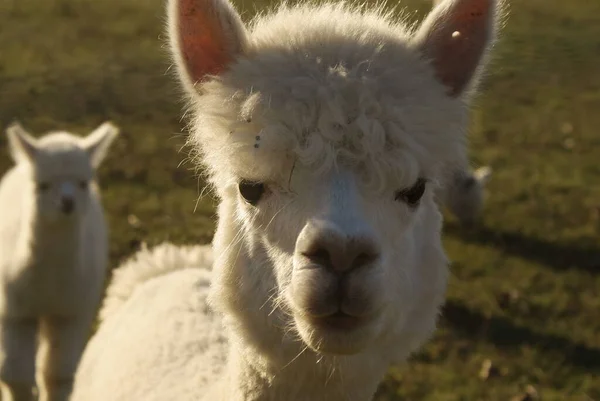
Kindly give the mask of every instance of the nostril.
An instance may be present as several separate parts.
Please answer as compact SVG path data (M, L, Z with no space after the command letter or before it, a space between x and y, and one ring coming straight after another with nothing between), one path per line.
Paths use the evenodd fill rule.
M68 214L72 212L74 208L74 200L70 198L63 198L61 202L61 207L62 211L66 214Z
M355 258L352 263L352 265L351 269L356 269L372 263L376 261L378 257L378 255L374 253L366 252L360 252Z
M328 250L324 248L318 248L310 252L305 252L302 254L312 262L319 265L330 268L332 267L332 263L331 256Z

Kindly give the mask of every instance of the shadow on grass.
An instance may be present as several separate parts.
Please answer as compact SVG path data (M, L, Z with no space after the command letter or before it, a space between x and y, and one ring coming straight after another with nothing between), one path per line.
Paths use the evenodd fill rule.
M465 305L455 301L448 301L443 308L442 319L443 324L449 326L458 334L472 340L484 340L492 343L499 348L517 348L523 345L529 345L550 353L563 355L564 363L590 371L600 371L600 349L589 347L585 345L575 343L568 339L560 336L538 333L528 328L517 326L508 319L499 316L487 317L480 313L469 308Z
M510 232L478 226L469 229L465 229L453 224L447 224L444 229L447 234L460 239L466 242L489 245L502 250L503 252L543 264L557 270L575 269L595 274L600 274L600 248L573 244L564 244L548 242L539 239L528 237L517 232Z

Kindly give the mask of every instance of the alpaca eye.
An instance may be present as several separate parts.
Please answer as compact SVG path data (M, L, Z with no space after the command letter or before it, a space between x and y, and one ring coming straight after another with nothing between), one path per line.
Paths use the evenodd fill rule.
M412 187L396 192L395 200L404 202L413 207L417 206L419 202L425 191L426 185L426 179L420 177Z
M263 183L244 180L241 180L239 184L238 188L241 195L245 200L245 201L254 206L258 203L262 196L265 190L265 186Z
M80 181L79 183L79 187L82 189L86 189L88 187L88 183L85 181Z
M48 190L50 186L49 183L45 182L40 182L37 184L37 188L38 190L43 192Z

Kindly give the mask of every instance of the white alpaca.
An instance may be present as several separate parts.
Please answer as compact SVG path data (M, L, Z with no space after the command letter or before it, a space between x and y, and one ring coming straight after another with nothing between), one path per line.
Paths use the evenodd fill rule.
M32 400L36 377L41 401L63 401L68 399L75 371L89 334L102 294L108 254L106 226L94 175L118 129L106 122L84 139L65 132L54 132L34 140L17 122L7 129L10 149L16 164L0 181L0 378L2 401Z
M369 401L390 364L402 362L432 334L445 292L448 273L440 236L441 217L432 192L446 167L463 163L469 99L495 35L500 6L496 0L448 0L438 5L414 33L377 11L356 10L341 4L286 6L245 26L228 0L169 0L169 37L181 80L190 97L193 117L190 139L220 199L218 228L213 242L214 262L208 248L180 248L167 244L152 251L142 250L132 262L117 270L107 296L102 324L85 352L77 374L72 401L246 401L250 400L297 401Z
M485 187L488 181L492 171L489 166L484 166L473 171L469 169L460 169L454 170L449 176L446 183L439 187L436 195L441 205L446 206L451 213L457 218L460 224L467 225L473 224L480 216L484 205L485 195Z

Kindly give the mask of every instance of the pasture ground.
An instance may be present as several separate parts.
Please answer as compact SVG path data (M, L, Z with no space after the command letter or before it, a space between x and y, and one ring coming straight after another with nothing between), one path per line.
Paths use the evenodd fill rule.
M464 230L450 217L445 225L445 244L453 263L449 297L436 337L406 366L392 369L378 396L380 400L446 401L507 400L523 395L528 384L534 387L542 400L600 401L600 2L596 0L513 0L507 27L496 52L497 57L474 111L470 136L473 165L490 164L494 169L484 219L478 227ZM0 0L0 125L2 129L16 118L35 134L58 128L85 133L109 118L123 129L101 171L100 179L111 230L111 266L115 266L145 241L151 245L167 239L178 243L210 241L213 230L214 208L209 196L197 202L203 184L196 179L192 166L184 161L180 93L170 73L162 28L165 14L160 0ZM404 0L412 19L420 18L430 5L426 0ZM4 134L0 138L0 173L10 166ZM264 4L245 0L238 2L246 18ZM491 360L491 375L481 379L480 369Z

